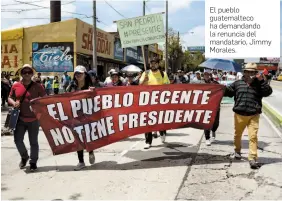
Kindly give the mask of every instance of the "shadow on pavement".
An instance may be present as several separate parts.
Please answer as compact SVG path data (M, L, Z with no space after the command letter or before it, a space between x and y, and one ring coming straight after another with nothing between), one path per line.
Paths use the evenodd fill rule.
M5 184L1 184L1 191L7 191L8 189Z
M214 141L213 144L218 145L228 145L233 146L234 141L232 140L216 140L218 141ZM258 146L262 149L266 148L267 147L271 144L271 142L269 143L261 141L258 141ZM241 140L241 143L242 149L248 149L249 147L249 141L247 140Z
M76 193L72 195L68 198L71 200L79 200L79 199L82 195L80 193Z
M80 171L99 170L128 170L149 169L167 167L187 166L191 164L192 160L197 156L196 162L192 164L194 165L211 164L230 163L230 154L226 155L217 155L206 153L197 154L197 148L191 147L190 152L170 151L166 149L162 151L163 156L152 157L158 153L162 150L151 150L144 152L139 150L131 151L126 154L126 157L138 160L137 161L130 162L119 164L115 161L105 161L97 163ZM56 171L63 172L74 171L75 166L47 166L43 167L39 167L37 172L41 172ZM263 164L267 164L276 163L282 162L282 158L271 158L259 157L259 161ZM140 160L137 159L143 157L147 157L146 159ZM245 160L241 162L246 162Z

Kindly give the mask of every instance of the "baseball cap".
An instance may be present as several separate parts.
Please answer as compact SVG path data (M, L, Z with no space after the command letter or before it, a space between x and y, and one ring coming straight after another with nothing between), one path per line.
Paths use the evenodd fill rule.
M75 67L74 72L76 73L77 72L82 73L86 73L87 71L85 67L81 65L79 65Z

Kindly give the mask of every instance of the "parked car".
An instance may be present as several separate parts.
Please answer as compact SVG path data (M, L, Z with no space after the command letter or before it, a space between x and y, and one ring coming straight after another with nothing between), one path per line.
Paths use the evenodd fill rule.
M282 72L277 78L278 81L282 81Z

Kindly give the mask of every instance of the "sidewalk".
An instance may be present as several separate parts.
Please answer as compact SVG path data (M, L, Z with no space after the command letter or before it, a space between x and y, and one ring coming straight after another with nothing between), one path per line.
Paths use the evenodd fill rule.
M176 198L179 200L262 200L282 200L282 140L272 128L262 115L260 120L258 153L259 159L264 165L258 170L254 170L250 169L247 159L248 153L248 137L246 129L242 139L243 155L243 161L237 161L229 157L233 151L233 116L232 107L227 105L222 105L220 122L220 126L217 132L217 140L208 148L205 144L205 140L203 139L200 149L196 158L186 179L185 177L179 193Z

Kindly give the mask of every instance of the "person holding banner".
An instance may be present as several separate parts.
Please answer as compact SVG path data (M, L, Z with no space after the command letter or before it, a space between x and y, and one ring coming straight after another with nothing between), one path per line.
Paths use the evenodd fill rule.
M151 69L144 72L141 77L140 80L139 84L142 85L157 85L170 84L170 81L166 72L159 70L159 59L155 57L150 61L150 67ZM145 144L146 142L144 149L149 149L151 146L153 140L153 136L152 132L148 132L150 133L145 133L145 140L146 138ZM164 144L166 136L166 131L160 131L160 133L161 139Z
M257 163L258 153L257 155L258 139L257 133L258 134L260 114L262 113L262 98L270 96L272 93L272 88L263 77L263 75L259 72L255 63L248 63L245 67L242 79L234 82L229 86L226 87L225 96L234 97L235 104L233 108L234 113L235 135L234 134L235 159L239 160L242 158L241 153L241 141L242 135L246 127L248 128L249 142L249 154L248 158L251 169L258 169L261 165Z
M214 123L211 130L204 130L205 137L206 141L206 145L209 146L211 145L211 142L214 141L216 136L216 132L219 126L220 114L220 107L219 107ZM213 78L213 76L210 71L211 70L205 69L204 74L204 82L207 84L220 84L215 80ZM212 130L212 141L210 139L211 138L210 134Z
M116 71L112 71L111 74L111 82L106 83L106 87L120 86L124 86L125 85L124 83L121 79L120 73Z
M74 77L70 84L67 88L67 92L73 92L82 90L86 90L93 86L92 81L90 76L87 72L86 68L83 66L79 65L75 67L74 73ZM84 155L84 150L79 150L81 151L77 151L78 157L79 162L74 170L76 170L77 171L85 168ZM90 151L89 154L89 162L92 166L95 162L95 156L93 151Z
M20 112L16 123L16 127L14 133L14 141L16 145L18 151L21 157L21 161L19 165L20 169L24 169L29 158L28 152L25 146L24 141L24 136L27 130L31 149L30 150L30 171L34 171L37 170L37 163L39 152L38 136L39 130L39 123L35 115L30 108L30 101L35 98L42 97L46 95L45 89L38 83L32 81L32 77L34 74L34 69L29 64L25 64L19 71L22 78L22 80L16 83L12 86L8 101L14 108L19 108Z

